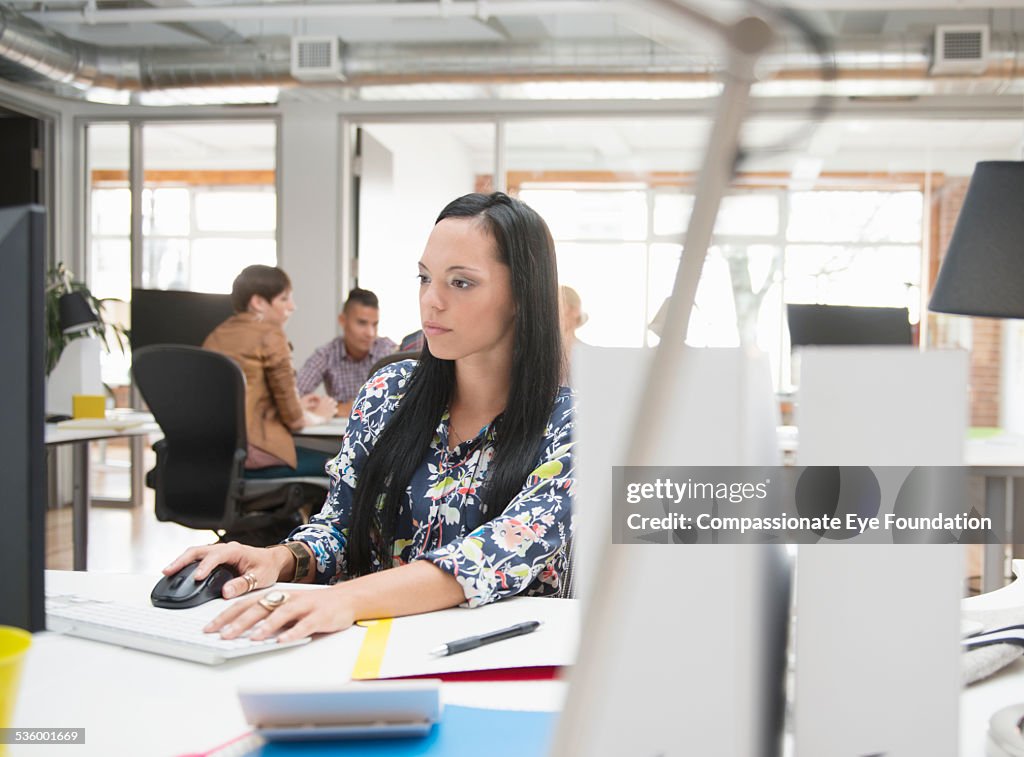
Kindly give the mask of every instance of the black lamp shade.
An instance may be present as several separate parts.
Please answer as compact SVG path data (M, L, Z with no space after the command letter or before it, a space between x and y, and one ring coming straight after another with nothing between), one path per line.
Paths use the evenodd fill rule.
M1024 318L1024 162L1010 161L979 162L976 166L929 304L931 311L965 315L1001 318Z
M70 292L61 296L59 303L59 322L61 329L64 333L72 333L80 331L99 325L99 318L84 295L80 292Z

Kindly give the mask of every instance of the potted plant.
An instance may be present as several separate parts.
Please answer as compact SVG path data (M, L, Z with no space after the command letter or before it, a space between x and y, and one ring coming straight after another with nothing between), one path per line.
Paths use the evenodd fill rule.
M47 344L46 361L46 373L48 378L57 365L64 350L70 342L83 337L99 337L108 352L112 350L112 339L122 352L126 352L128 332L121 324L105 320L104 302L122 302L115 298L96 298L84 283L73 279L71 273L61 262L48 272L45 300Z

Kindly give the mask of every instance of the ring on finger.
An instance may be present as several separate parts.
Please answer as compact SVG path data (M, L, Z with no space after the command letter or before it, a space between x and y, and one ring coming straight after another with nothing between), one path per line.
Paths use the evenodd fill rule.
M288 593L281 591L273 591L266 594L258 600L258 604L269 612L272 612L286 602L288 598Z
M253 591L257 586L257 580L255 576L252 572L248 572L243 575L243 579L247 582L247 592Z

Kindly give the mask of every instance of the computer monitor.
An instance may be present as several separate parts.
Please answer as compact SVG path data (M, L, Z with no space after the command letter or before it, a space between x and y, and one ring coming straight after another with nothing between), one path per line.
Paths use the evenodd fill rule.
M787 304L787 316L792 347L808 345L834 346L849 345L912 345L913 339L908 308L838 306L810 304Z
M7 324L4 342L4 366L0 373L0 460L0 488L4 493L3 519L0 531L0 572L3 588L0 592L0 624L17 626L32 631L44 629L44 575L46 492L45 485L44 405L46 336L44 327L45 251L45 228L43 207L30 205L0 209L0 258L3 262L3 274L0 278L0 322Z
M233 314L230 295L171 290L153 290L133 288L131 302L131 323L130 338L132 350L156 344L172 344L201 346L207 335L222 322Z

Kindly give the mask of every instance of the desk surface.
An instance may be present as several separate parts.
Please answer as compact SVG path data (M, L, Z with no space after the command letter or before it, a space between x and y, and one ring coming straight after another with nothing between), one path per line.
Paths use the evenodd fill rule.
M45 445L50 446L75 442L148 435L152 434L156 435L163 434L161 429L154 421L127 428L114 429L116 428L104 429L97 428L81 429L58 428L56 424L45 424Z
M964 464L973 468L1024 468L1024 436L1006 433L1001 433L979 438L965 438L964 455ZM777 430L780 451L787 453L795 453L799 447L798 427L794 426L779 426Z
M248 731L236 695L236 687L277 681L327 687L346 682L366 630L357 627L318 639L308 645L211 667L51 633L36 634L25 664L13 725L19 727L85 727L85 747L31 745L10 750L13 757L132 754L171 755L208 749ZM987 680L967 688L961 698L960 757L983 757L988 718L998 709L1024 700L1024 662L1023 658ZM442 690L445 703L531 710L559 710L565 694L565 683L556 681L488 683L445 683ZM47 571L49 590L144 604L157 576ZM173 712L178 723L187 715L188 727L163 727L163 717ZM990 594L964 602L977 608ZM486 613L487 607L466 612Z
M160 426L152 420L152 416L148 414L140 414L148 418L147 422L126 427L113 422L111 428L76 428L60 427L54 423L46 423L45 428L45 443L50 446L81 441L89 441L125 437L163 434ZM299 436L339 439L344 436L348 423L348 418L334 418L328 422L320 425L306 427L293 434Z
M208 750L249 730L237 700L237 686L280 682L284 685L332 686L346 683L366 630L357 627L317 639L310 644L213 666L207 666L47 632L36 634L23 671L21 688L12 724L18 727L85 727L86 741L84 747L34 745L11 748L11 757L144 754L155 757ZM538 710L560 709L566 685L556 681L445 683L442 690L444 702L472 706ZM159 576L47 571L47 586L51 592L73 593L143 605ZM170 714L173 727L166 727L165 718ZM465 612L487 613L487 607Z
M299 431L292 433L296 436L327 437L340 439L345 434L348 424L348 419L345 417L336 417L323 424L307 426Z
M985 753L985 737L990 716L1004 707L1024 702L1024 658L1018 658L1015 662L985 680L967 687L961 696L961 757L982 757ZM1013 560L1013 570L1018 579L1002 589L962 600L963 610L990 610L1021 606L1024 602L1024 560Z

